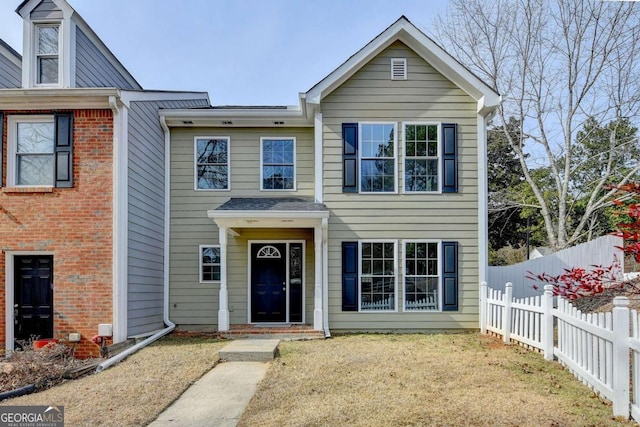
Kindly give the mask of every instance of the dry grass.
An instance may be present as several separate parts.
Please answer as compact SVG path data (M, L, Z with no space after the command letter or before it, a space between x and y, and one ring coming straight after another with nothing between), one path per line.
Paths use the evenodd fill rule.
M25 350L13 352L0 363L0 392L5 392L32 384L39 390L51 387L63 381L64 377L70 372L99 362L95 359L78 360L74 358L70 348L62 344L53 343L35 351L32 346L25 346Z
M361 335L343 336L324 341L284 342L280 344L280 357L272 366L240 421L240 426L324 426L328 425L371 426L375 425L396 426L416 425L459 426L590 426L633 425L629 421L613 419L610 405L597 397L557 363L544 361L541 355L516 346L504 346L495 338L472 333L451 335Z
M153 420L189 386L215 365L218 359L217 350L223 346L225 342L199 338L178 338L169 336L129 357L123 362L99 374L67 382L44 391L34 394L3 401L0 405L63 405L65 409L65 423L70 426L144 426Z

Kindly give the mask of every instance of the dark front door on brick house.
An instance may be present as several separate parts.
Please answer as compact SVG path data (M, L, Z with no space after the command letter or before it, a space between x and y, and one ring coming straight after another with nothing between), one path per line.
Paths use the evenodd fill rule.
M285 243L274 243L270 244L251 244L251 322L286 322L286 293L287 283L286 274L287 256Z
M34 255L36 256L15 256L14 318L15 326L14 332L15 339L21 340L33 337L42 338L53 338L53 256Z

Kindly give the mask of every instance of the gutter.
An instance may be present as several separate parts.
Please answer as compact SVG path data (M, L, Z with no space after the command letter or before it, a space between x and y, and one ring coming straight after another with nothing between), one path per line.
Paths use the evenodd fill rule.
M169 129L165 121L164 117L160 117L160 123L164 131L165 139L165 215L164 264L164 293L163 316L163 321L166 327L148 338L112 357L97 366L96 372L100 372L123 360L127 357L152 343L173 331L176 325L169 320L169 279L168 275L169 271L168 255L169 251L169 177L169 162L170 146L169 148L170 134Z

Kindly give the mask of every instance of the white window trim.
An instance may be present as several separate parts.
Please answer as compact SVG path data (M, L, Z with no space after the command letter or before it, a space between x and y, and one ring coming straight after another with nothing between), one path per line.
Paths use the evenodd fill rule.
M399 276L398 263L398 239L365 239L363 240L358 240L358 313L391 313L398 312L398 301L399 291L398 280ZM363 274L362 273L362 243L394 243L394 309L388 310L362 310L362 301L361 282Z
M9 115L7 119L7 168L6 179L7 187L34 188L38 187L43 188L54 188L55 184L21 185L16 185L17 161L17 127L18 123L55 123L55 119L53 115ZM55 134L54 137L54 151L52 154L55 160Z
M64 75L64 56L63 41L65 29L63 25L63 21L32 21L31 40L31 47L32 51L31 55L31 71L30 69L32 87L53 88L63 87ZM38 80L39 77L38 48L39 39L38 34L38 29L41 27L51 27L54 26L58 26L58 83L39 83Z
M401 182L402 194L442 194L442 155L441 151L442 147L441 122L405 121L407 122L402 122L402 146L400 152L401 154L402 174ZM406 188L405 176L406 170L406 160L411 157L406 155L406 125L419 125L430 126L435 125L437 128L437 152L438 172L438 185L437 190L431 191L407 191ZM435 159L431 156L425 156L423 157L414 157L417 159Z
M393 80L397 81L402 80L407 80L407 59L405 58L391 58L390 63L390 79ZM394 64L398 62L402 64L403 68L403 76L399 78L396 78L394 72Z
M287 136L283 137L274 136L272 137L260 137L260 190L267 192L293 192L297 191L297 144L296 137ZM292 189L265 189L263 185L264 183L264 179L263 172L264 174L263 151L263 142L266 140L293 140L293 174L294 180Z
M402 272L402 312L409 313L435 313L442 312L442 300L443 296L442 283L442 240L426 239L405 239L401 241L402 249L402 258L400 263ZM437 300L438 310L407 310L405 305L406 301L406 283L405 281L407 277L406 270L406 243L436 243L437 247L438 265L437 263L438 271L438 298Z
M203 277L203 257L202 255L203 249L208 248L216 248L221 249L221 246L218 244L212 244L208 245L206 244L204 245L199 245L198 258L199 256L199 283L203 284L210 283L220 283L220 280L204 280Z
M213 192L230 191L231 189L231 145L230 136L194 136L194 149L193 153L194 165L193 163L194 171L194 191L215 191ZM221 189L210 189L198 188L198 154L197 141L203 139L213 139L226 140L227 144L227 188Z
M397 194L398 192L399 169L398 164L398 122L358 122L358 165L357 163L358 174L357 178L358 182L358 194L370 194L374 195L387 194ZM394 191L383 191L379 192L371 191L362 191L361 187L362 177L362 125L392 125L394 128L394 154L393 158L394 166ZM363 159L374 159L372 158L366 157ZM382 159L389 159L387 158L379 158Z

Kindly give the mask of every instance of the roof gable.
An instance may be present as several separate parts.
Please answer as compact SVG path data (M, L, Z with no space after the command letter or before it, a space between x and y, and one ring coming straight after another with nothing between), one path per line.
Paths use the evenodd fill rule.
M42 5L42 3L52 4L51 6L61 11L64 17L70 17L74 10L65 0L25 0L17 7L16 12L24 19L29 18L32 12Z
M126 80L132 89L142 89L142 87L80 15L66 0L24 0L15 11L27 22L42 22L59 21L64 23L63 44L63 66L65 70L63 74L63 87L74 87L75 83L69 79L75 76L77 64L72 63L75 59L75 54L71 52L77 48L73 35L77 28L89 39L91 43L117 72ZM29 58L32 41L25 38L23 42L25 58ZM24 78L28 82L32 79Z
M415 52L444 76L459 87L477 102L477 110L479 114L486 115L499 105L501 99L499 94L462 65L409 21L406 17L402 16L394 23L308 91L305 96L308 103L319 104L321 100L349 79L366 64L385 49L398 40L402 42Z

